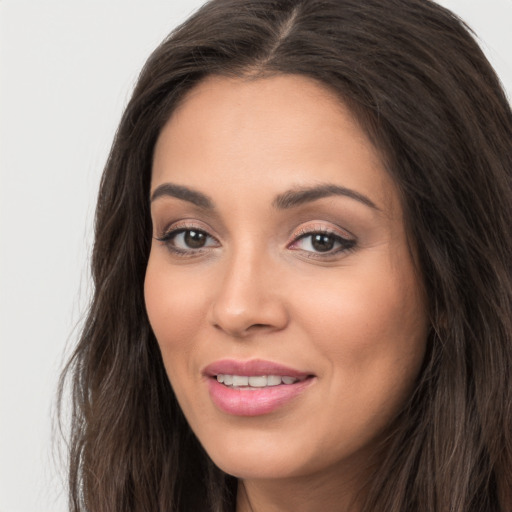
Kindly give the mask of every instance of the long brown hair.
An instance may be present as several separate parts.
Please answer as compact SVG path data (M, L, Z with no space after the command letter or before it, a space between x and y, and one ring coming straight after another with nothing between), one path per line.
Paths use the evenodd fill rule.
M512 509L512 140L512 113L498 79L465 25L449 11L427 0L212 0L175 31L153 53L143 69L119 127L102 178L97 207L92 268L94 293L78 346L63 374L60 393L69 378L73 401L69 463L70 504L74 512L234 511L237 480L215 467L190 430L173 395L144 307L143 285L152 231L149 209L149 187L153 150L160 131L186 92L207 75L216 74L251 78L276 74L299 74L311 77L334 90L351 109L384 157L387 168L400 190L409 236L414 244L429 303L431 330L425 362L414 393L390 429L380 465L366 487L364 512L504 512Z

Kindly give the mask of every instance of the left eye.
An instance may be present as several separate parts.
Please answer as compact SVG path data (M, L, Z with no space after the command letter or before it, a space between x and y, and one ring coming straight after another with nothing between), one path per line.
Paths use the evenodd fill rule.
M161 241L165 242L173 248L179 250L183 251L206 248L217 245L215 239L202 230L194 229L179 229L169 233L160 239Z
M315 233L310 233L302 236L294 242L291 248L294 249L298 249L309 252L322 253L337 252L337 250L343 250L352 248L355 244L355 241L347 239L332 233L324 233L319 232Z
M195 249L202 248L207 246L208 240L208 235L201 231L190 229L177 234L174 238L174 242L175 246L183 248L190 248Z

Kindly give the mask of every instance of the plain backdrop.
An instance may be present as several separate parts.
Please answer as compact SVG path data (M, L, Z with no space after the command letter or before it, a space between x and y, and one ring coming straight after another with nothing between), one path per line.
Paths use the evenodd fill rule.
M57 380L65 355L76 340L75 326L83 315L91 288L87 261L91 246L95 198L102 169L118 122L140 68L151 51L167 33L200 5L203 0L0 0L0 512L63 512L67 509L63 479L64 470L52 442L52 421ZM512 0L442 0L442 4L454 10L475 30L486 53L498 72L510 97L512 92Z

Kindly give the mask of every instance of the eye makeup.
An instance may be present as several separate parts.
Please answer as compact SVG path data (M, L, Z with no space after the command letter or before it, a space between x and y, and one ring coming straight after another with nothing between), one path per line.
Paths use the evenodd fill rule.
M290 242L285 245L288 250L300 252L309 258L322 259L332 259L344 253L354 250L357 244L356 238L343 229L328 227L323 223L318 221L305 226L301 226L298 230L294 231ZM222 246L221 242L206 229L193 222L180 222L167 228L159 235L154 238L163 244L173 254L180 257L187 257L198 256Z
M305 227L301 228L298 233L294 234L292 243L288 245L288 249L309 253L307 257L320 259L331 258L356 248L357 240L346 233L342 234L337 230L327 228L324 226L313 226L309 228Z

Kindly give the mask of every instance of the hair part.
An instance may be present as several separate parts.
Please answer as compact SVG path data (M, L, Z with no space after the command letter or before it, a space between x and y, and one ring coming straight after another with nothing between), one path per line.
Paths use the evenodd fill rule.
M62 376L61 393L67 376L71 381L73 404L70 447L70 508L74 511L130 512L194 510L234 511L237 480L215 467L188 426L174 396L144 307L143 288L152 230L149 208L149 190L153 152L159 133L188 91L210 74L254 80L278 74L306 75L329 88L348 106L379 151L400 192L408 231L413 242L428 300L431 329L424 365L414 393L392 425L382 446L382 462L364 489L364 511L471 512L504 512L512 507L512 234L512 114L500 82L464 23L449 11L427 0L212 0L178 28L153 53L143 69L120 124L101 181L97 207L92 265L94 295L78 345Z

